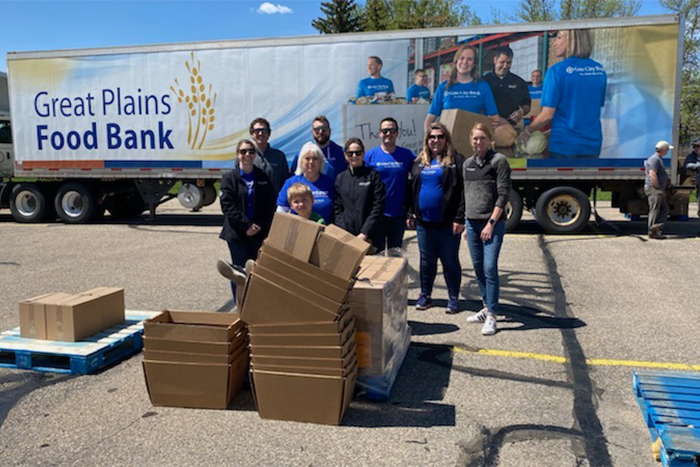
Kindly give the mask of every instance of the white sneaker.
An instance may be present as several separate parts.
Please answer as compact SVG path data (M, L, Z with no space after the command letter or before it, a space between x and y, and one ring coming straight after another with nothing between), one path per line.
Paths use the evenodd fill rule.
M485 322L487 315L487 308L485 307L478 312L477 313L466 318L466 322L469 323L481 323Z
M482 335L488 336L489 335L494 335L497 331L497 324L496 317L490 314L488 314L484 323L484 325L481 331Z

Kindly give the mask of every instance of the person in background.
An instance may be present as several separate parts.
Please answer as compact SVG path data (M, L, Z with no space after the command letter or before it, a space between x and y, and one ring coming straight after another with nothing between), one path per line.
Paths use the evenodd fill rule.
M364 159L365 165L377 171L386 188L386 198L381 231L374 239L373 245L378 252L386 251L392 256L400 256L406 224L406 196L409 174L416 158L412 151L396 145L399 129L398 122L394 118L388 117L380 122L381 145L368 151Z
M668 212L668 206L666 198L666 189L670 184L670 180L664 166L662 158L674 147L665 141L658 141L655 147L655 153L645 161L645 193L647 197L649 205L648 226L648 235L650 239L665 239L663 231Z
M453 147L450 133L442 123L432 123L425 135L422 150L413 166L408 190L409 208L407 223L409 228L416 227L420 257L420 273L421 290L415 309L424 310L433 306L431 295L437 271L437 260L441 261L448 292L447 313L457 313L459 308L459 290L461 282L461 267L459 261L459 251L460 235L464 230L464 204L462 170L464 159Z
M350 137L345 144L345 156L348 162L349 168L337 176L335 183L334 212L336 225L365 241L373 243L372 239L381 234L386 193L385 187L378 173L364 163L365 155L364 145L359 138Z
M692 142L692 147L693 151L686 157L683 168L687 171L695 171L695 179L697 198L698 205L698 209L697 214L700 219L700 137Z
M289 178L282 187L277 199L277 211L284 212L290 212L291 208L288 199L288 190L294 183L301 183L307 185L311 189L314 199L313 210L321 216L326 224L333 223L333 212L334 180L330 177L322 173L325 163L325 159L322 151L316 144L309 142L302 147L295 172L295 175Z
M271 130L269 122L263 118L257 118L250 123L249 132L258 151L258 154L254 162L255 166L263 170L272 181L276 191L279 192L284 182L290 176L287 159L285 155L282 151L273 148L267 143L271 134Z
M422 69L415 69L414 75L415 83L408 88L406 96L406 100L410 103L415 104L420 98L430 101L431 97L430 90L426 87L427 81L427 73Z
M549 158L596 158L600 155L602 144L601 110L605 102L607 75L602 65L590 58L592 51L592 43L589 30L583 29L563 30L558 32L553 46L556 56L565 59L547 69L541 101L541 111L516 139L517 146L525 146L531 134L551 123L551 130L549 138Z
M435 122L444 109L459 109L492 117L494 126L500 125L501 121L491 88L485 81L478 79L477 74L478 67L477 50L471 45L462 45L455 54L450 78L439 85L433 97L429 112L425 119L424 126L426 133L430 130L431 124Z
M510 72L513 59L513 50L508 46L502 46L497 48L494 56L494 70L484 75L483 80L487 82L492 90L497 107L499 116L506 120L508 123L514 126L522 120L524 116L530 111L531 100L527 84L522 78Z
M474 315L467 318L467 323L483 323L482 335L494 335L497 331L497 313L499 297L498 259L505 232L505 207L507 203L511 186L510 169L506 156L492 150L493 135L490 129L482 124L477 124L471 130L470 137L474 154L465 161L463 168L466 228L464 235L468 245L483 305L482 309Z
M331 128L328 119L324 116L318 116L312 122L312 128L311 126L313 140L323 153L325 160L323 168L323 174L328 176L335 180L336 175L347 169L347 162L344 157L344 153L343 148L331 140ZM296 155L292 163L292 171L297 169L299 155Z
M325 225L325 221L320 215L313 211L314 198L311 189L308 185L301 183L293 183L287 190L287 197L289 205L294 213L304 218L320 224Z
M394 89L393 82L390 80L381 76L381 70L383 66L382 60L376 56L372 56L368 57L367 70L370 76L359 81L356 96L357 98L366 97L372 98L379 93L385 97L392 97L394 94Z
M529 94L531 99L540 99L542 96L543 87L542 84L542 74L541 70L537 69L531 73L531 83L528 87Z
M219 237L227 242L233 265L242 269L248 259L257 259L258 251L269 232L275 210L275 201L276 191L272 182L263 170L253 165L257 151L253 141L245 139L237 144L237 167L222 176L220 191L220 201L224 219L223 228ZM234 283L234 272L228 263L219 260L218 267L220 272L232 281L231 286L233 297L236 298L236 287Z

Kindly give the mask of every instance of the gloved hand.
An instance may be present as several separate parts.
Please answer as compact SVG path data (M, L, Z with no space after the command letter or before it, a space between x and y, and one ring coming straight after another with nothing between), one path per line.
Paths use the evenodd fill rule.
M527 126L518 136L515 141L516 145L516 147L520 148L525 146L530 138L531 134L527 128Z

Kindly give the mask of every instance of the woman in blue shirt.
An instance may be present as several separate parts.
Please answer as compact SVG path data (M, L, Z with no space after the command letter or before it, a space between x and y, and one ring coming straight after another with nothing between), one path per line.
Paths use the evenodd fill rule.
M441 83L434 94L431 106L425 120L424 126L426 133L430 126L441 114L443 110L452 109L459 109L492 117L494 126L498 126L501 121L491 88L485 81L478 80L477 73L478 66L477 51L474 47L465 44L456 51L453 61L453 67L449 79Z
M602 65L591 59L592 45L589 30L582 29L558 31L553 47L556 55L565 59L554 65L546 72L541 102L542 110L525 129L517 139L518 145L525 145L531 134L551 122L551 131L549 141L550 158L599 158L602 145L601 109L604 105L607 81L607 75Z
M458 309L458 298L461 281L461 268L458 255L461 234L464 230L465 201L463 195L462 166L465 158L454 150L450 134L446 127L440 123L433 123L426 132L422 150L412 169L408 188L409 214L407 224L409 228L416 227L420 257L420 272L421 292L416 304L416 309L423 310L433 306L431 295L437 271L438 258L442 264L448 291L448 313L456 313Z
M283 186L278 196L277 203L277 210L283 212L289 212L291 209L288 202L287 191L289 187L295 183L303 183L311 188L314 198L313 211L319 214L324 220L327 225L333 222L333 210L334 182L332 178L323 174L325 159L322 151L316 144L308 142L301 149L294 176L290 177Z

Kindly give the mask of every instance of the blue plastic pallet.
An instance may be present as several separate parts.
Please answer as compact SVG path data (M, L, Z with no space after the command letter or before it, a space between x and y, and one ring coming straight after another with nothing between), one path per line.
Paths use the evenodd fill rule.
M143 321L159 314L159 312L131 311L126 310L125 315L125 322L78 342L64 342L25 338L21 338L19 327L0 333L0 367L4 367L49 372L77 374L81 375L95 373L101 369L125 359L141 351L143 347Z
M634 373L633 382L636 397L653 441L661 438L661 457L664 467L688 466L700 466L700 373L686 372L666 372L640 371Z

